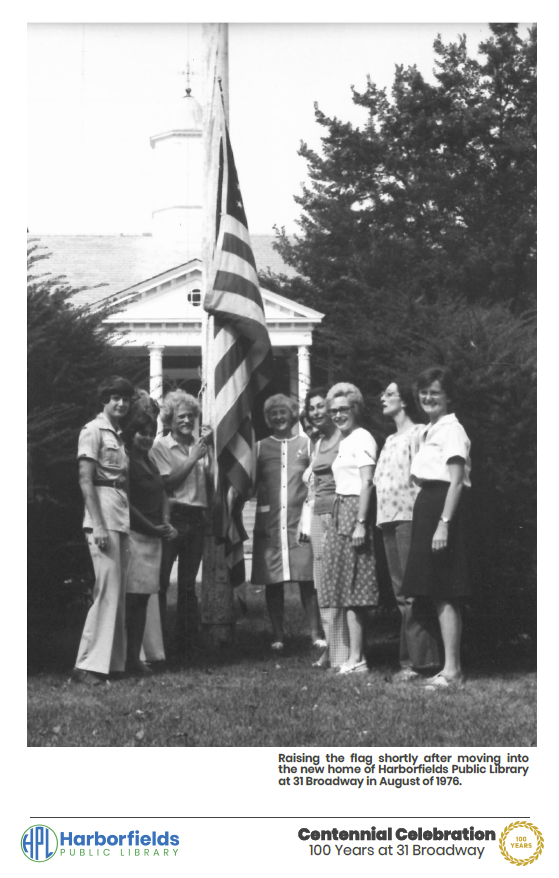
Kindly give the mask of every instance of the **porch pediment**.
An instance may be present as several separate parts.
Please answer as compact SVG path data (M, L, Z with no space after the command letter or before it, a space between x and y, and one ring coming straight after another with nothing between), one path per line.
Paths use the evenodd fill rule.
M106 321L110 323L140 329L141 325L166 324L182 324L186 322L201 322L203 318L203 288L201 262L196 259L140 283L111 297L110 302L119 308ZM261 288L266 321L276 326L286 325L310 328L322 321L323 314L278 294Z

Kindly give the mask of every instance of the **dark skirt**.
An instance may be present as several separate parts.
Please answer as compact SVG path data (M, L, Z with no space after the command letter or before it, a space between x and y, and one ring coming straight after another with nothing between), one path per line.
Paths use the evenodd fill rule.
M448 482L432 481L424 484L417 497L414 508L410 551L402 585L402 593L406 596L429 596L435 599L449 600L470 595L465 545L463 513L464 499L463 494L449 526L448 548L436 553L432 551L432 540L442 514L449 486Z

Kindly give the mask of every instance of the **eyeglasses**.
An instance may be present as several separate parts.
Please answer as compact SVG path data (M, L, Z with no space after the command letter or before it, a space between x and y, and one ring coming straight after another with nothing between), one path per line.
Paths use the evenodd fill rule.
M349 407L345 406L345 407L334 408L330 408L329 411L330 415L334 416L335 415L341 414L345 414L351 410L351 409L350 405Z
M386 392L383 392L380 396L381 401L384 398L388 399L390 398L399 397L399 393L397 392L390 391Z
M419 391L419 399L425 399L429 398L438 399L446 394L443 392Z

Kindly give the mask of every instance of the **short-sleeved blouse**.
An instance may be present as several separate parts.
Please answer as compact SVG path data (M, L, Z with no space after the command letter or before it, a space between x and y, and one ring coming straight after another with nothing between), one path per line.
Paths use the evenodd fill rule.
M414 503L420 488L411 480L410 469L412 460L418 448L420 435L424 425L418 424L403 432L389 435L380 453L374 477L377 495L377 525L394 521L408 521L412 519Z
M130 524L128 499L124 489L128 470L128 458L120 430L114 428L103 411L95 419L85 425L80 433L78 445L78 459L89 459L95 462L94 480L113 483L111 486L95 486L104 523L107 529L129 534ZM93 522L86 505L83 524L83 528L93 528Z
M412 462L411 473L415 482L420 485L426 481L451 481L448 462L451 458L460 457L465 461L463 485L467 487L471 487L470 474L471 469L470 452L471 443L463 427L453 413L444 416L434 424L430 424L425 426L420 437L420 447Z
M372 435L363 428L358 427L351 434L341 440L338 454L332 466L336 485L336 493L342 495L359 495L361 491L361 483L360 468L370 465L375 466L377 458L377 445Z

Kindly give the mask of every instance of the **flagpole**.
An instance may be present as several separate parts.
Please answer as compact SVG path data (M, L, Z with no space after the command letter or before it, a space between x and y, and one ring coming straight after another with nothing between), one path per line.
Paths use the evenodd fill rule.
M217 121L211 111L215 105L216 89L222 91L227 123L229 114L228 67L228 24L203 24L203 35L205 74L205 89L203 131L204 169L204 228L202 262L204 293L209 289L214 248L218 178L218 169L216 161L216 140L219 135ZM205 539L202 573L201 616L206 641L211 648L232 642L234 633L234 598L223 546L217 543L212 533L207 533ZM204 311L202 331L202 374L203 388L202 411L203 422L215 428L216 422L214 373L215 368L213 339L214 331L214 318ZM210 505L209 532L212 526Z

